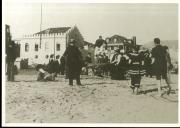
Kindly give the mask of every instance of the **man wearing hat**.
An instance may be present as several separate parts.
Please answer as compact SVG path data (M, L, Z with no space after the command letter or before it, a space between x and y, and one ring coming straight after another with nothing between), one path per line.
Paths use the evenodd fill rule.
M152 50L152 61L154 73L155 73L158 87L158 92L160 97L162 95L161 92L161 79L165 79L166 82L169 89L167 93L168 94L170 93L171 89L171 87L167 77L167 67L166 52L165 48L161 45L160 44L160 40L159 38L155 38L154 41L155 46Z
M79 51L78 47L75 46L75 40L73 39L71 39L69 43L69 46L67 47L65 52L64 55L66 59L66 70L69 80L69 85L73 85L73 79L77 79L76 80L77 85L81 85L80 79L80 75L83 62L82 64L82 58L80 50Z

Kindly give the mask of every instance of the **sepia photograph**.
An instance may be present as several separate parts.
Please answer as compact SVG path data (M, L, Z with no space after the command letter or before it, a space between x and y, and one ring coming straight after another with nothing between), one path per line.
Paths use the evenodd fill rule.
M31 124L34 126L37 124L56 124L69 123L74 124L78 123L103 124L109 123L116 124L139 124L143 123L150 124L179 124L178 111L178 97L179 90L178 86L179 66L178 55L179 51L178 38L178 3L84 3L42 2L28 2L24 1L12 2L12 0L8 0L4 2L4 22L3 27L4 36L3 59L4 65L2 75L4 79L4 83L2 87L4 88L4 124Z

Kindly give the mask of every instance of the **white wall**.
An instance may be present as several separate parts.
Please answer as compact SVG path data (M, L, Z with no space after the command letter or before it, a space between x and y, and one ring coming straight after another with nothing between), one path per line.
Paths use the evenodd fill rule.
M38 46L38 51L35 51L35 44L38 44L39 47L40 43L40 37L33 36L31 37L27 37L20 39L20 45L21 43L20 50L20 59L23 59L28 58L29 60L29 65L33 64L31 63L36 63L41 64L48 63L49 59L46 58L46 55L49 55L54 54L54 38L55 40L55 56L58 55L62 56L66 48L66 38L65 34L61 35L55 35L55 39L54 36L50 35L42 36L41 46L41 50ZM25 44L28 43L29 45L29 51L27 52L25 52ZM60 45L60 51L56 51L56 44L59 43ZM45 49L46 41L47 43L47 49ZM36 60L35 55L38 55L38 57Z

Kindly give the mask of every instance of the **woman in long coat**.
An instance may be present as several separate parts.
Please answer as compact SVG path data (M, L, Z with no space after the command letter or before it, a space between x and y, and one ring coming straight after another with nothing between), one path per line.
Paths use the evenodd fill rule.
M71 40L68 47L67 47L65 52L64 55L66 59L66 64L65 62L66 67L66 71L69 79L69 85L73 85L73 79L76 79L77 84L80 85L81 85L80 79L80 75L83 62L82 59L81 53L79 49L77 49L79 48L75 46L75 42L74 39L71 39Z

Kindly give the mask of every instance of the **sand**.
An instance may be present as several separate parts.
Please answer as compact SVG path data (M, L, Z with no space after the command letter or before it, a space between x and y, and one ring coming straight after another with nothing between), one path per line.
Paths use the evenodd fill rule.
M109 78L102 78L82 76L82 82L84 86L79 86L75 85L72 87L68 85L68 80L65 80L63 76L58 76L55 82L36 82L36 75L31 74L25 75L20 74L16 76L16 82L6 82L5 89L6 87L6 104L6 117L5 119L6 123L73 123L140 123L178 123L178 88L177 75L172 75L173 85L172 83L173 91L169 96L165 94L163 97L158 97L157 91L150 91L145 94L136 95L132 94L132 90L128 87L128 81L125 80L121 81L112 80ZM155 82L155 78L150 78L144 77L142 81L142 85L141 90L146 91L151 89L156 88Z

